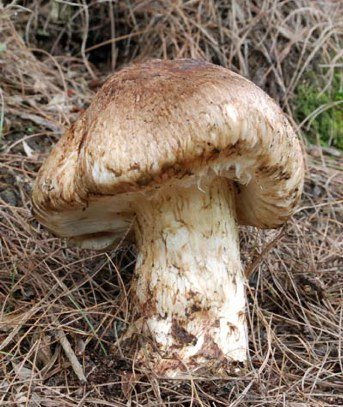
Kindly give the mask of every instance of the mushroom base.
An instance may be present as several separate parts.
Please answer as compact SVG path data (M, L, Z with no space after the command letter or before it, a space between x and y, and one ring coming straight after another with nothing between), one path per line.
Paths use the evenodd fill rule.
M135 272L133 304L136 330L143 334L144 341L136 362L148 366L159 375L167 377L183 377L196 371L200 373L214 369L216 373L228 371L239 362L245 362L247 355L247 340L245 316L246 303L243 276L239 251L238 231L236 223L234 187L227 180L216 178L206 185L187 187L171 187L160 192L150 199L143 197L136 208L137 218L135 228L138 251L138 256Z

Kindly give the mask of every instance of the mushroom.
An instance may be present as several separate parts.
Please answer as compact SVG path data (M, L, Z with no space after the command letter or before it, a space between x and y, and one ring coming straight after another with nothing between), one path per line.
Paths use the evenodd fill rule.
M302 191L304 168L301 145L285 115L269 96L251 82L230 70L200 60L180 59L166 61L154 60L130 66L112 75L97 94L89 107L61 138L40 170L33 191L33 205L37 219L55 234L68 239L83 248L106 249L126 235L135 241L138 251L131 302L134 321L125 338L139 332L145 339L136 359L143 364L146 356L155 373L169 378L197 372L224 372L239 362L246 362L248 345L246 322L245 279L240 258L238 225L251 225L260 228L278 228L293 214Z

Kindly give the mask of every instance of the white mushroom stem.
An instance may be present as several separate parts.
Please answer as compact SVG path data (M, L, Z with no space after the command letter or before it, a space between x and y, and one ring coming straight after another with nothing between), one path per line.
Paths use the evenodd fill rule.
M245 362L247 354L247 339L245 317L245 309L246 305L244 283L239 251L238 232L235 217L235 195L234 188L227 180L216 178L206 186L172 187L166 189L152 198L143 198L136 207L137 219L135 232L139 252L136 265L134 289L135 293L134 305L137 318L136 326L141 326L146 337L150 337L139 356L148 355L153 368L157 373L170 377L177 377L183 372L193 372L201 368L229 369L233 361Z

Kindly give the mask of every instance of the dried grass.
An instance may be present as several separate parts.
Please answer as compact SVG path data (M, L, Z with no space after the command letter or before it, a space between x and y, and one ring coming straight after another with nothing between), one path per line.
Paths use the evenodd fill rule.
M127 302L135 256L134 247L124 248L105 254L68 248L65 243L49 234L31 217L30 190L36 173L50 147L91 99L95 87L101 83L106 71L140 58L182 56L202 57L232 68L251 78L277 99L288 112L292 112L292 95L306 69L317 69L318 64L328 65L326 83L330 87L330 77L341 56L342 5L340 1L213 1L146 1L109 2L57 2L59 17L49 1L24 2L25 7L14 3L0 10L0 63L3 126L1 144L0 171L0 406L7 406L290 406L292 407L343 405L342 361L342 270L343 181L340 152L308 146L310 156L304 196L299 209L291 221L280 231L261 232L251 228L241 228L242 259L250 276L249 303L250 358L247 370L223 379L218 378L169 381L156 378L153 372L141 372L131 368L130 352L122 347L120 337L130 318ZM50 33L44 44L36 34L41 28ZM83 373L87 379L86 385L79 381ZM110 57L108 62L101 53L104 49Z

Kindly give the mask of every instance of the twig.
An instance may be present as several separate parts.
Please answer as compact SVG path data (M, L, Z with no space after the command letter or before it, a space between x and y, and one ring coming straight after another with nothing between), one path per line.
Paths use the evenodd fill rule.
M60 328L56 328L57 333L57 337L67 357L70 362L75 374L78 378L81 383L86 383L87 381L86 377L83 371L83 369L74 352L69 341L65 335L64 331Z

